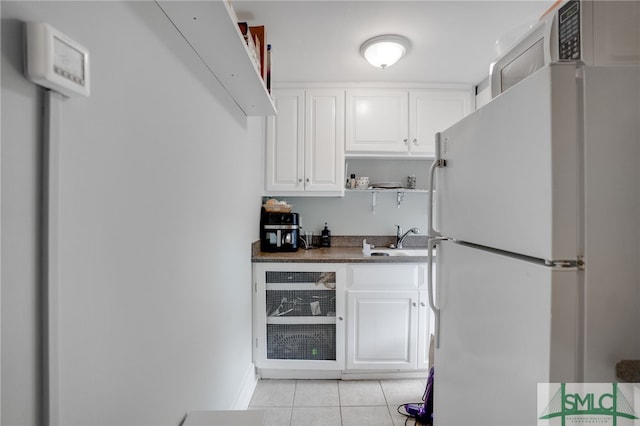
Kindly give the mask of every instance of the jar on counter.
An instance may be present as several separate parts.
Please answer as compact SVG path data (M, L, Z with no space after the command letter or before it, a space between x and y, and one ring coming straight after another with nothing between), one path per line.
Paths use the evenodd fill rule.
M356 187L356 176L355 174L351 174L350 176L349 185L350 189L355 189Z

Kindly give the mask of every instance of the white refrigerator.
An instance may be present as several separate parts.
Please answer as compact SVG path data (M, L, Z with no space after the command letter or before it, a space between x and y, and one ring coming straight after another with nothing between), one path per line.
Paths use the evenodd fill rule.
M622 359L640 359L640 131L640 66L589 67L576 63L557 63L545 66L438 136L438 154L431 172L435 190L432 206L434 225L430 231L437 254L431 304L436 317L434 405L434 426L506 426L535 425L540 414L537 408L537 383L615 381L615 364Z

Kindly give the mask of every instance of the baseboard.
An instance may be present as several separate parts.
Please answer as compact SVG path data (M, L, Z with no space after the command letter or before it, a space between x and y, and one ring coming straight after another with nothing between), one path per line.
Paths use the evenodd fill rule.
M373 371L369 372L352 372L346 373L341 376L341 380L347 381L350 380L383 380L406 379L426 379L428 376L428 371L422 371L386 372Z
M248 408L257 384L258 378L256 375L256 370L255 366L252 362L249 368L246 373L241 387L233 403L232 410L245 410Z
M263 379L313 379L317 380L330 379L338 379L342 376L340 371L322 370L304 370L282 369L259 369L259 377Z
M355 380L376 380L399 379L426 379L428 376L428 370L394 371L367 370L357 371L353 370L348 372L336 370L304 370L282 369L258 369L258 378L267 379L313 379L317 380L328 379Z

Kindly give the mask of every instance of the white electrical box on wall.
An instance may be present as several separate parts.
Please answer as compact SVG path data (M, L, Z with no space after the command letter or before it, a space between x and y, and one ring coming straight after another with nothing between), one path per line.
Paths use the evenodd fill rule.
M26 48L25 57L25 71L28 78L40 85L59 92L69 97L82 96L89 96L90 91L89 66L89 53L86 48L46 23L28 22L25 25L25 44Z

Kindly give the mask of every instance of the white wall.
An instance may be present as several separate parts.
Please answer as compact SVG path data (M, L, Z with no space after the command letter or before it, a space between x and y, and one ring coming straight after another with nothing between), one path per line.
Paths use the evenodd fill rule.
M312 231L314 235L319 235L326 221L333 235L347 236L356 235L395 235L396 231L395 224L400 225L405 231L412 227L418 227L425 236L427 232L427 193L406 193L399 209L397 205L397 197L395 192L377 193L376 200L375 214L372 210L372 195L370 191L363 190L356 192L348 192L343 198L279 197L286 200L293 205L293 211L299 213L304 231Z
M60 151L60 317L60 424L146 425L177 424L189 409L228 409L238 403L238 395L251 368L250 243L257 239L262 175L262 119L247 120L169 24L154 2L2 2L2 425L35 425L41 421L39 394L42 377L39 367L39 254L40 174L39 147L41 91L22 77L21 21L42 19L86 46L91 52L92 84L90 98L63 100Z
M10 6L2 1L1 39L2 43L1 143L2 157L1 173L2 245L1 308L2 366L1 371L2 425L40 425L39 410L40 371L39 366L39 293L38 289L39 233L39 164L40 148L37 143L40 130L36 120L40 104L37 90L16 75L21 72L21 28L15 19L6 19L5 12Z
M395 235L395 224L399 225L404 229L418 227L424 235L427 231L428 199L427 193L412 193L406 192L399 209L397 205L397 196L395 192L383 192L376 195L375 213L372 208L372 192L365 190L347 191L344 197L301 197L275 196L279 199L285 199L293 205L294 211L299 213L304 228L318 236L326 221L333 235ZM371 183L380 182L398 182L406 186L407 177L413 173L416 177L416 186L420 189L427 189L429 185L429 168L432 164L432 160L380 159L347 159L347 175L368 176Z

